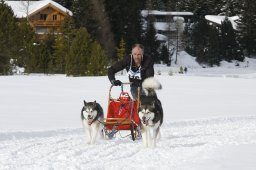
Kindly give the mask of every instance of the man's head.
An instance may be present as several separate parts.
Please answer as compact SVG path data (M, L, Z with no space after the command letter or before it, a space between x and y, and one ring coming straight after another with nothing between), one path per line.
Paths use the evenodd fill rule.
M139 66L141 63L143 57L144 49L143 45L139 44L134 44L132 48L132 53L133 59L136 65Z

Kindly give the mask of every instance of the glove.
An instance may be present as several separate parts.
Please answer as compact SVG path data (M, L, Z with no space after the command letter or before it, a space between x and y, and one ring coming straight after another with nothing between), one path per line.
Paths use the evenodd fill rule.
M119 80L112 80L111 83L112 85L117 86L121 86L122 84L123 83Z

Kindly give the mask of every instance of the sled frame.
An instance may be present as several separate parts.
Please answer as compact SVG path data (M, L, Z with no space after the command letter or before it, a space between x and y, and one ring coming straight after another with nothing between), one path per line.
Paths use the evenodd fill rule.
M104 118L103 120L105 136L109 136L110 133L114 133L114 135L121 130L118 129L118 126L121 125L130 125L130 130L132 139L134 142L136 138L137 140L138 135L140 132L138 127L140 126L132 119L128 118ZM109 90L108 101L108 108L109 108L111 100L116 100L118 99L113 99L111 95L111 92L114 85L111 85ZM135 100L137 104L136 107L137 107L136 109L137 111L140 103L140 87L138 87L138 94L137 100ZM121 86L121 92L123 92L123 85L130 85L133 83L127 82L123 82ZM106 126L110 126L109 125L113 126L112 130L107 129ZM112 136L113 137L108 137L110 138L114 137Z

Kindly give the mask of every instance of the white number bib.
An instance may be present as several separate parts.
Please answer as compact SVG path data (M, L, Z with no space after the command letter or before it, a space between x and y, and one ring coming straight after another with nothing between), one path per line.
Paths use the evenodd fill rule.
M130 79L134 79L141 80L141 67L138 67L140 68L136 71L133 71L130 66L130 69L128 71L128 75Z

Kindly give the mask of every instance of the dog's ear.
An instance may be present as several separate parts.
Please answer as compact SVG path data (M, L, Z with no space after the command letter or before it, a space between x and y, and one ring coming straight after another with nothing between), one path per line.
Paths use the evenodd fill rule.
M84 105L88 104L87 103L84 99Z
M94 107L96 107L97 103L96 104L96 99L93 103Z
M151 104L154 109L155 107L155 102L153 100Z

